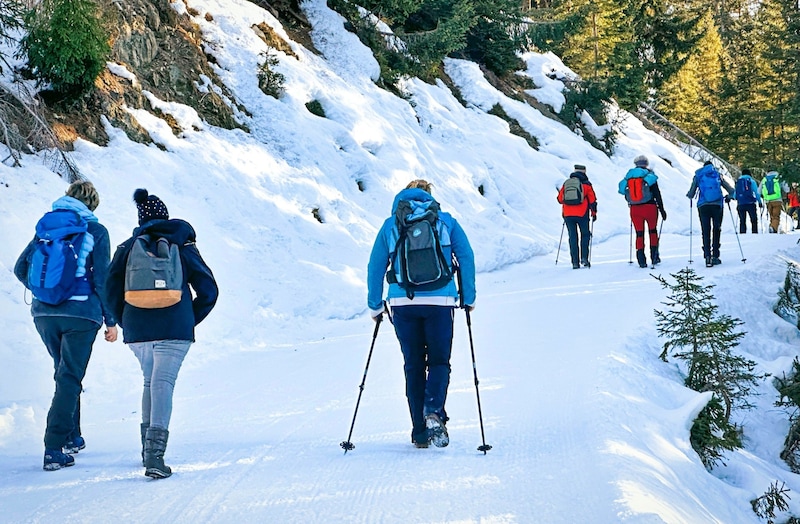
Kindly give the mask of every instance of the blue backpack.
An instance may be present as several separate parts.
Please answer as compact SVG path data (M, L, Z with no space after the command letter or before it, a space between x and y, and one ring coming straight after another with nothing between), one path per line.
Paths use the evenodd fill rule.
M718 203L722 205L723 197L719 172L710 164L698 170L698 187L700 191L700 199L706 203Z
M83 283L88 283L88 274L78 278L76 274L78 267L78 258L87 230L87 222L77 213L71 210L61 209L46 213L36 225L36 245L28 261L27 286L37 300L50 305L58 305L75 295Z
M755 191L753 187L753 180L748 176L741 176L736 183L735 189L736 199L739 205L745 205L752 204L757 202Z

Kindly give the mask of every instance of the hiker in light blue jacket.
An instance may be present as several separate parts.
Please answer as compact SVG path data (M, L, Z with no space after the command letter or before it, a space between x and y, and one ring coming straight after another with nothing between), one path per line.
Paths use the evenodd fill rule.
M43 464L43 470L52 471L74 465L74 454L85 448L86 444L81 432L80 418L80 397L82 385L96 336L102 325L106 324L105 341L114 342L117 337L117 322L109 306L104 286L110 257L110 243L107 230L92 212L99 206L99 195L90 181L81 181L70 184L65 195L52 204L52 210L68 210L78 214L87 224L87 232L77 254L78 266L75 277L79 282L75 289L75 294L59 304L51 305L33 296L31 311L37 331L54 363L54 379L56 386L47 417L44 439L45 450ZM15 276L27 287L32 255L40 240L37 235L27 246L18 258L14 270Z
M444 406L450 377L450 358L452 345L454 309L459 299L459 293L454 278L445 279L445 283L436 283L436 289L413 289L402 283L403 274L397 271L396 253L399 249L400 232L396 222L395 214L399 206L409 205L413 215L428 209L438 209L438 204L430 194L431 184L424 180L415 180L396 196L392 208L392 216L386 219L375 240L368 266L368 306L374 319L379 322L386 308L383 297L385 275L389 266L387 303L404 358L407 398L412 421L412 441L417 448L427 448L430 442L441 448L450 443L445 424L448 419ZM446 265L445 273L453 274L453 256L458 263L461 286L460 306L473 310L476 300L474 255L466 235L456 220L447 212L438 212L438 219L434 225L440 240L442 259Z

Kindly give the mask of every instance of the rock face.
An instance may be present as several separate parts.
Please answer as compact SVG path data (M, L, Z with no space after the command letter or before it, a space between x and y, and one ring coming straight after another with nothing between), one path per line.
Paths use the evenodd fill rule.
M54 129L67 147L78 136L103 145L109 140L99 118L105 115L113 125L124 130L130 139L140 142L152 141L148 134L124 108L146 109L165 119L176 134L182 131L174 120L151 107L142 90L147 90L161 100L181 103L194 108L203 119L210 124L229 129L243 126L235 121L232 110L223 98L213 90L198 90L202 74L211 79L224 95L226 89L217 79L201 46L199 30L186 15L179 15L169 4L169 0L107 0L104 9L112 31L112 54L110 61L122 65L136 77L137 83L105 70L96 81L94 91L64 107L54 104L51 120Z

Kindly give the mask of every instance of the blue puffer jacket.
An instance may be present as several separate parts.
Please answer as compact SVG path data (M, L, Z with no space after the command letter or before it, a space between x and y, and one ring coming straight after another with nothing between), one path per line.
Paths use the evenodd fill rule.
M78 277L88 273L91 290L88 295L75 296L59 305L45 304L34 298L31 305L32 317L60 316L86 319L101 325L112 327L116 325L117 321L108 304L105 287L106 278L110 256L110 243L107 229L99 223L98 218L80 201L67 195L55 201L52 206L52 210L67 209L74 211L83 217L87 223L87 233L78 256ZM36 248L37 239L35 236L19 257L14 268L15 276L26 286L29 263L29 257Z
M394 214L400 201L407 200L422 202L434 201L433 197L421 188L405 189L396 195L392 208L392 216L386 219L377 236L369 259L367 280L368 288L368 307L373 311L382 310L384 277L394 254L398 233L395 224ZM453 253L459 265L463 290L463 305L474 305L476 299L474 254L465 233L456 220L448 213L439 211L438 215L450 238L449 246L442 242L442 248L445 259L450 263ZM454 303L458 296L455 278L441 289L426 291L416 291L412 301L421 304L439 303L433 297L451 297ZM406 293L398 284L389 284L387 299L407 299Z
M218 288L212 273L203 260L195 244L195 231L189 223L178 219L167 220L157 219L145 223L134 230L132 237L118 246L109 270L107 285L110 307L120 320L125 343L161 340L185 340L194 341L194 327L205 319L215 305L218 295ZM183 265L183 289L181 301L173 306L157 309L144 309L127 304L124 300L125 273L128 255L137 236L145 233L166 238L172 243L180 246L180 252ZM191 290L195 293L194 299Z

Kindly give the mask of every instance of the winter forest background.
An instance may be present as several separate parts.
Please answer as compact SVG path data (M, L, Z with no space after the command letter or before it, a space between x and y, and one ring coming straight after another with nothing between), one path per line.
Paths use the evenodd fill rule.
M0 246L0 468L0 522L313 522L584 523L796 523L800 512L800 439L797 394L800 284L798 234L784 213L780 234L735 235L736 219L725 208L721 267L701 268L696 211L685 197L695 170L709 158L732 180L741 168L777 168L788 181L796 180L797 44L793 42L798 6L790 3L608 2L413 1L229 0L43 0L0 2L3 65L0 86ZM220 303L201 326L178 381L167 461L176 472L169 480L150 482L140 467L138 422L141 379L135 359L126 346L97 340L81 398L87 447L76 456L76 466L50 474L41 470L43 426L52 393L52 365L30 320L27 296L11 271L38 218L77 176L93 181L101 195L97 216L108 227L113 246L128 237L137 220L132 191L144 186L197 229L199 249L220 283ZM389 324L380 327L349 454L342 454L374 327L366 311L365 267L372 243L397 191L419 176L434 183L434 195L465 229L476 252L478 300L470 339L461 310L456 315L452 381L448 399L450 447L418 451L411 445L400 352ZM651 159L669 215L661 230L661 266L643 271L632 263L629 211L616 186L639 153ZM585 164L598 196L599 218L593 227L592 268L573 271L567 263L557 191L576 163ZM698 346L664 346L684 327L696 327ZM686 312L671 301L681 278L690 285ZM483 412L479 423L471 353L474 346ZM482 428L491 451L479 454Z

